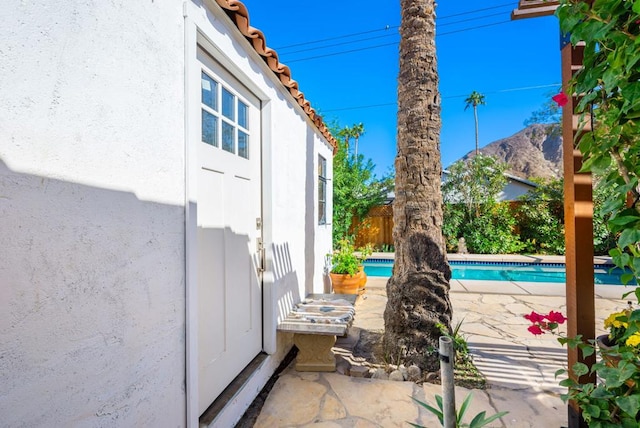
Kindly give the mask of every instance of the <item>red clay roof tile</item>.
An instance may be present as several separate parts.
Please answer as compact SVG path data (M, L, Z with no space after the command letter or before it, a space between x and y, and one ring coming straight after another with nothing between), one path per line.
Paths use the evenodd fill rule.
M309 101L305 99L304 95L299 89L298 82L292 79L289 67L279 62L277 52L266 45L266 39L263 33L250 25L248 11L245 5L241 1L235 0L216 0L217 4L223 9L232 20L240 31L252 45L254 49L264 60L270 69L276 74L280 81L287 89L309 117L322 134L334 148L334 155L337 149L337 143L324 122L321 116L319 116L311 106Z

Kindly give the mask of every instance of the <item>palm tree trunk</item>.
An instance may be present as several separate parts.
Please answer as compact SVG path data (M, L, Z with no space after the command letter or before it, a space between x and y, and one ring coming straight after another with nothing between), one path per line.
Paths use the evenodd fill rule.
M475 129L475 154L478 155L479 153L479 139L478 122L477 107L478 106L474 105L474 109Z
M449 298L449 283L451 272L447 261L442 229L441 163L440 156L440 103L435 44L435 0L401 0L402 17L400 51L400 72L398 82L398 123L395 190L395 200L393 205L394 225L395 262L392 276L387 283L387 304L384 314L385 325L384 344L385 352L393 359L399 358L406 364L416 364L427 370L438 370L438 357L429 351L438 348L438 339L441 334L438 323L450 330L452 310Z

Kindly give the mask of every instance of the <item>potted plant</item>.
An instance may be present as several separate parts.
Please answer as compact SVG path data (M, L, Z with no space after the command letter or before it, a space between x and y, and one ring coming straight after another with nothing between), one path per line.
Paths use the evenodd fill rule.
M533 324L527 330L536 335L548 332L558 335L559 342L573 348L578 347L585 357L597 352L601 358L591 368L592 372L596 373L599 380L598 384L580 384L571 378L562 380L559 385L568 387L568 393L562 395L563 400L574 400L582 410L582 415L589 427L637 427L640 417L640 391L638 387L640 379L640 334L637 323L640 318L640 309L633 310L630 304L628 309L611 314L605 321L604 326L609 330L609 334L600 336L595 340L584 342L580 336L569 338L557 334L557 327L567 319L561 314L552 310L547 316L533 312L524 317ZM570 369L576 377L589 373L589 369L585 364L577 362ZM558 370L556 375L567 374L568 370Z
M330 274L333 290L337 294L363 294L365 289L366 281L366 276L362 262L372 251L370 245L356 251L353 244L347 239L343 239L338 242L338 247L331 255L331 269Z

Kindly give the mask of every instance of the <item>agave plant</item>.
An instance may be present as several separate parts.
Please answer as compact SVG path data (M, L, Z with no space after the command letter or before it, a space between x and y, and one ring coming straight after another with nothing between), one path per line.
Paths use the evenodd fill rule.
M472 399L472 395L470 392L466 397L456 415L456 428L479 428L483 427L509 413L507 412L500 412L487 418L485 410L479 413L468 423L461 423ZM435 397L438 408L433 407L417 399L412 397L419 405L436 415L442 426L444 426L444 421L443 400L440 395L436 395ZM410 425L417 428L427 428L423 426L409 422Z

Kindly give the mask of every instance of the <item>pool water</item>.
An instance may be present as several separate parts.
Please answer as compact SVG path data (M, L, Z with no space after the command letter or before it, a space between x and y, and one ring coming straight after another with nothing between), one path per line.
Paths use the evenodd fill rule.
M453 279L530 282L541 282L562 283L566 281L565 264L545 263L485 262L470 262L450 261ZM613 284L622 285L620 278L623 271L611 265L598 265L595 269L595 284ZM368 276L377 276L388 277L392 275L393 260L378 260L370 259L364 262L365 272Z

